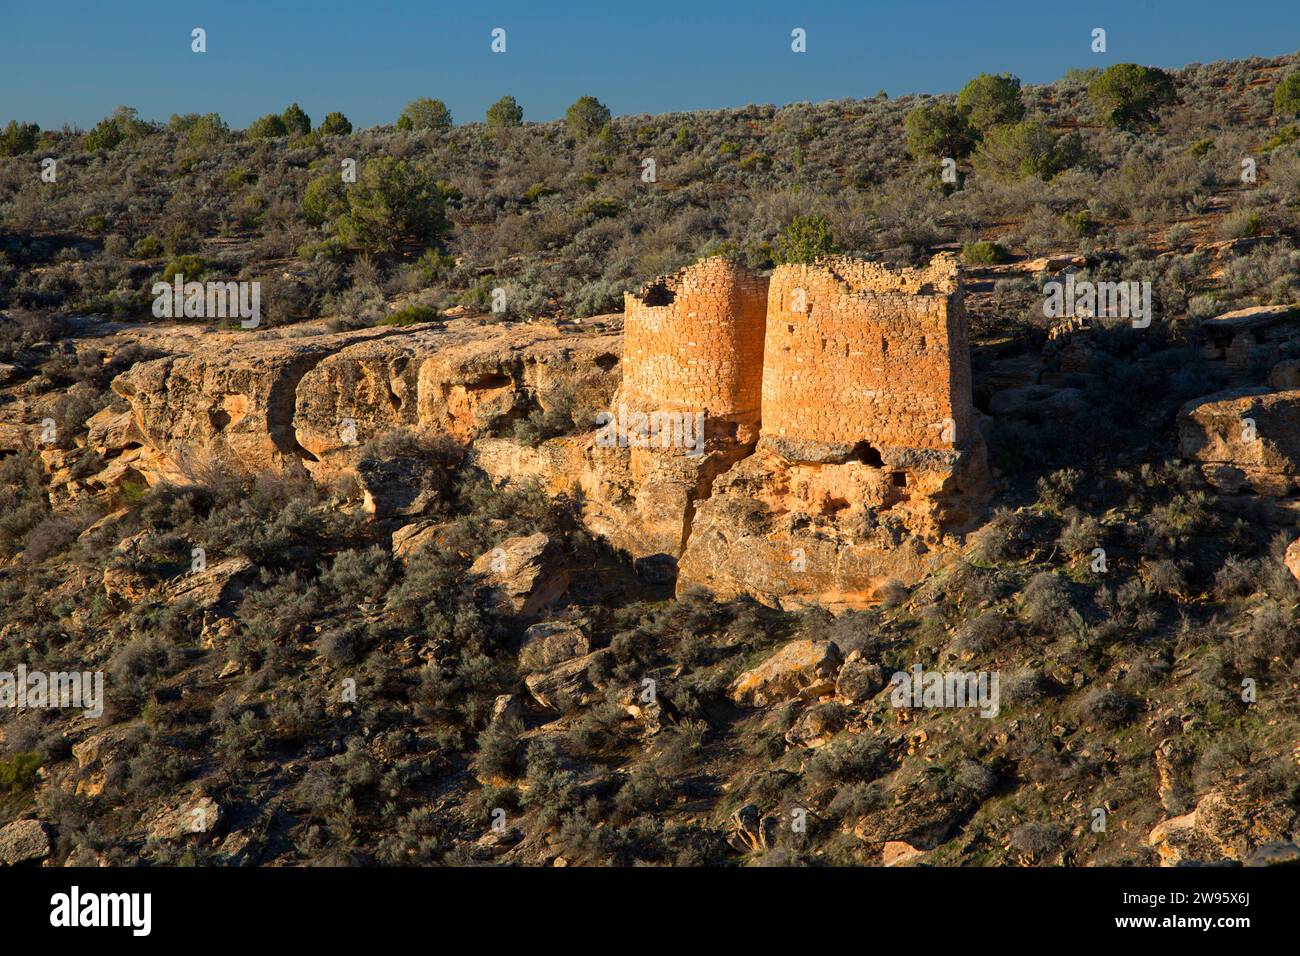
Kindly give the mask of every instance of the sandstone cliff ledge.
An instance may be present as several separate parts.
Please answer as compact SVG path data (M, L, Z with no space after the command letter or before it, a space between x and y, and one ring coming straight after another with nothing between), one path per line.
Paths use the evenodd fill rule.
M988 494L984 451L971 403L968 348L957 263L942 255L924 269L894 270L841 257L758 275L723 259L705 260L627 296L623 335L599 323L585 330L548 324L498 325L478 319L291 337L222 335L213 344L138 363L112 383L128 409L103 411L90 432L109 468L88 483L100 489L125 480L176 481L204 469L305 472L321 482L357 474L365 443L396 429L416 429L466 446L469 462L500 483L536 479L554 493L572 494L586 525L649 573L676 576L678 591L702 585L725 597L744 593L775 606L820 603L837 609L871 604L888 580L914 581L952 557L958 534L978 516ZM366 509L382 516L411 517L420 495L385 513L379 493L367 493Z

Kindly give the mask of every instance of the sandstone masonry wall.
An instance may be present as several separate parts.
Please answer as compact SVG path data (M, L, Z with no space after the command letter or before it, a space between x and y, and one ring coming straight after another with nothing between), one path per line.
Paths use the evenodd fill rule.
M618 399L636 411L649 412L663 410L702 411L711 419L721 419L752 426L757 424L760 413L765 325L768 297L768 280L722 258L709 258L674 275L651 282L638 293L625 295L623 383Z
M774 270L769 288L762 388L762 434L787 456L817 458L818 454L854 447L864 441L883 454L894 448L949 450L962 446L970 433L972 415L969 352L955 257L943 254L921 269L892 270L880 264L836 256L811 265L784 265Z

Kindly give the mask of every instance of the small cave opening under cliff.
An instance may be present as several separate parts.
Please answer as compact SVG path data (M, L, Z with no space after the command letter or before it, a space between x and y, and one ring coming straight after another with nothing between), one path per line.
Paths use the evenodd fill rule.
M861 462L876 468L882 468L884 463L881 453L865 439L855 445L848 456L848 460Z
M675 301L675 292L666 285L663 281L654 283L647 288L642 299L643 304L647 306L658 307L668 306Z
M497 372L484 374L478 379L464 386L467 391L478 391L493 390L505 388L513 384L513 380L509 374Z

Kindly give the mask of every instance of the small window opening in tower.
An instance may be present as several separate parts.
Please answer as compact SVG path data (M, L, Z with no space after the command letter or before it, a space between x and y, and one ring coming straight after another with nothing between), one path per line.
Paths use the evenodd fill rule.
M657 307L670 305L675 299L675 294L664 282L657 282L650 286L646 291L642 301L647 306Z
M898 471L891 474L892 483L895 487L904 488L907 486L907 477L905 472Z

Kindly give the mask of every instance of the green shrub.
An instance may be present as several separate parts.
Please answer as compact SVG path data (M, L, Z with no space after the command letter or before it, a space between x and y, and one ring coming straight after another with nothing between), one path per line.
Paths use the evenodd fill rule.
M334 224L336 235L347 246L367 252L392 252L410 240L428 248L436 245L448 229L444 193L433 174L424 167L388 156L380 156L367 162L357 180L347 191L347 211L338 215Z
M1295 124L1289 124L1281 128L1264 144L1264 151L1270 151L1294 143L1300 138L1300 128Z
M1244 210L1237 210L1225 216L1220 227L1220 234L1227 239L1237 239L1258 236L1263 232L1263 223L1259 212Z
M137 139L149 131L149 124L137 119L137 112L134 108L122 106L117 108L112 114L102 120L83 137L83 145L85 149L93 151L114 149L124 141Z
M222 175L222 182L226 189L232 192L239 192L246 186L257 181L257 174L246 167L241 166L227 171Z
M397 130L445 130L452 126L452 116L445 103L439 100L422 97L408 103L396 123Z
M309 182L300 205L301 210L308 223L315 225L329 223L348 210L347 192L339 174L335 172L328 172Z
M590 200L577 210L577 214L582 217L589 216L598 219L616 217L622 213L624 208L617 200L609 197L597 197Z
M1172 78L1164 70L1127 63L1112 65L1088 85L1088 96L1101 116L1109 124L1127 130L1133 130L1154 125L1158 108L1176 103L1176 91Z
M282 115L268 114L252 122L245 132L246 139L255 140L281 137L289 134Z
M978 133L969 122L965 111L952 102L936 102L918 108L911 112L906 119L906 130L908 149L914 158L948 158L959 159L968 155L977 143Z
M0 791L14 794L35 784L37 780L37 772L42 762L39 754L34 752L19 752L7 761L0 761Z
M418 304L405 307L390 314L375 324L382 326L407 326L419 323L436 321L438 317L437 310L428 306Z
M1060 217L1062 224L1076 236L1087 236L1096 231L1096 225L1089 210L1084 209L1073 212L1062 213Z
M834 253L836 249L828 222L824 217L814 216L795 216L778 239L777 250L777 261L781 263L811 263L820 257Z
M554 190L541 183L536 183L530 187L525 192L521 198L523 202L531 204L536 202L542 197L553 194Z
M447 277L452 273L455 267L455 257L437 248L426 249L415 262L414 267L424 284L428 285Z
M312 124L309 116L294 102L287 107L281 115L281 119L288 134L294 136L305 136L311 132Z
M1288 119L1294 118L1300 114L1300 70L1295 70L1286 75L1278 84L1274 91L1273 104L1274 114Z
M963 261L969 264L988 265L1004 263L1010 261L1011 256L1005 248L996 242L988 241L975 241L964 243L961 250L961 257Z
M502 128L519 127L523 120L523 110L513 96L502 96L486 110L486 121L489 128Z
M593 96L582 96L566 109L565 122L570 132L577 140L585 140L597 134L610 122L611 116L609 109Z
M375 546L365 550L351 549L339 553L328 571L321 576L321 583L343 602L352 605L380 600L386 592L393 577L392 561L386 549Z
M213 112L206 114L189 113L181 115L173 114L168 123L168 128L184 137L191 146L198 146L222 141L229 135L229 128L218 113Z
M191 254L178 256L169 261L162 271L162 281L172 282L177 274L183 275L185 281L197 281L203 278L207 271L207 262L200 256Z
M0 134L0 155L9 156L14 156L34 150L37 146L40 129L39 125L32 123L20 123L12 119Z
M1048 180L1077 161L1082 149L1080 137L1076 132L1059 138L1039 122L1028 121L996 127L987 133L981 143L975 158L976 168L987 174L1008 181L1034 176L1043 180Z
M350 134L353 130L353 125L342 112L334 111L326 115L317 130L322 135L333 136Z
M151 235L146 235L136 242L131 248L130 253L131 257L138 259L145 259L154 258L162 254L164 249L163 244L159 239Z
M1011 74L994 75L990 74L980 74L965 85L957 96L957 106L965 111L971 124L978 130L985 132L998 125L1017 122L1024 116L1024 107L1021 97L1021 81Z

